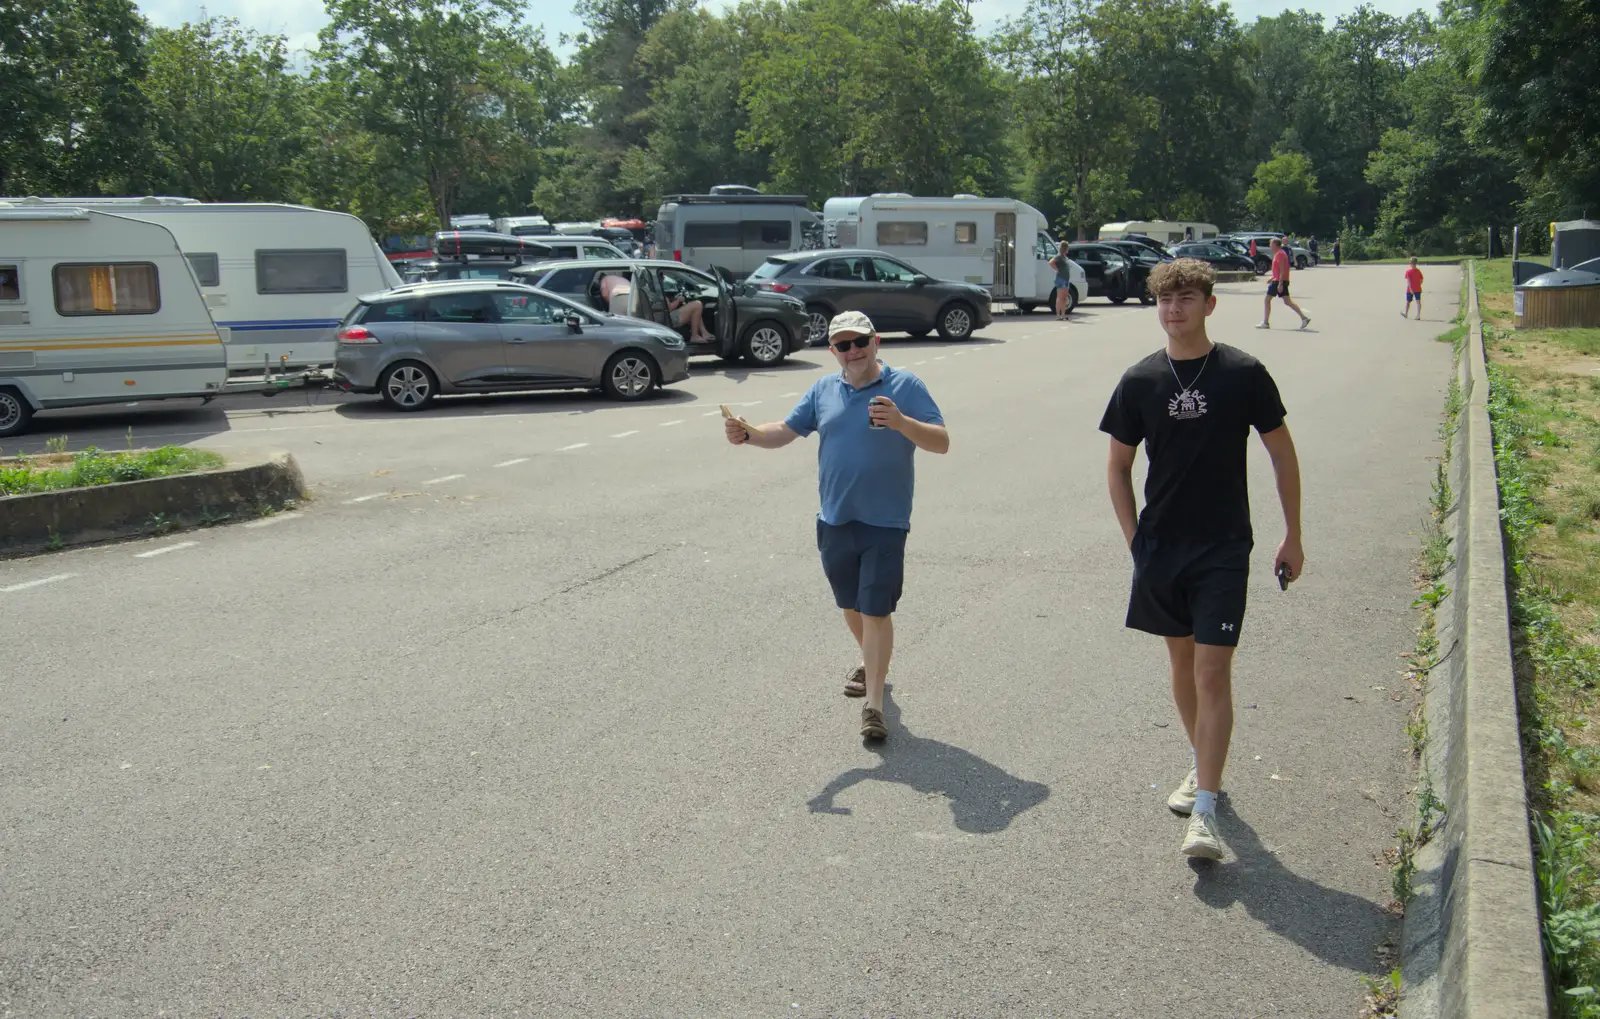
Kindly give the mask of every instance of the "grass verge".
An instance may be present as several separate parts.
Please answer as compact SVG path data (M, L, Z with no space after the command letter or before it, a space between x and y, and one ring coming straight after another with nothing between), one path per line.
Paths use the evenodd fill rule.
M1489 365L1489 402L1509 572L1513 649L1545 952L1558 1015L1567 1019L1600 1019L1600 732L1591 724L1600 669L1600 381L1600 329L1513 330L1510 260L1478 262L1477 277Z
M14 495L100 485L181 474L222 467L226 461L216 453L173 446L165 446L147 451L108 452L91 447L76 453L53 452L0 463L0 495Z

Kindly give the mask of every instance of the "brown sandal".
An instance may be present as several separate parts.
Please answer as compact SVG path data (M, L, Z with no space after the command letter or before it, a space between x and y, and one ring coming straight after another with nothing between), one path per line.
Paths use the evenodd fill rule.
M887 738L888 732L882 711L869 707L864 707L862 713L861 735L863 738L881 740Z
M864 697L866 692L865 685L865 672L864 665L858 665L848 672L845 680L843 692L846 697Z

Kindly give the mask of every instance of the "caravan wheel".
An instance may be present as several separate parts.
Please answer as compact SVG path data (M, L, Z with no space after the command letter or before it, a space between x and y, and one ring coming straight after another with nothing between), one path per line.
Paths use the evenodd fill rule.
M27 429L33 413L32 407L18 391L9 387L0 388L0 437L6 437L22 433Z

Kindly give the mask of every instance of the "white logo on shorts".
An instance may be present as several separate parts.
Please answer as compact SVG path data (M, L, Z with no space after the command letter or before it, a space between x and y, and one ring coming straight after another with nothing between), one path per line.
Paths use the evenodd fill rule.
M1235 624L1229 623L1223 623L1220 628L1224 631L1235 631Z
M1204 415L1207 409L1206 398L1196 390L1187 389L1181 391L1169 400L1169 416L1175 419L1182 420L1194 419Z

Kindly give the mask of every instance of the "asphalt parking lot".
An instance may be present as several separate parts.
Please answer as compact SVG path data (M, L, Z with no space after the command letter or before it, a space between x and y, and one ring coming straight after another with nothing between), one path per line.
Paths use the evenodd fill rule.
M1128 562L1106 496L1100 413L1122 369L1163 342L1152 309L1091 302L1064 328L1046 314L1002 319L968 343L890 341L884 358L923 377L948 419L951 454L920 457L885 746L864 746L838 681L856 658L815 559L815 440L771 452L726 445L717 404L777 420L832 361L815 349L767 372L696 363L693 378L640 405L565 393L447 399L423 414L396 415L369 398L317 392L41 416L24 450L66 434L72 447L186 443L231 453L288 449L302 465L314 497L297 511L246 523L0 563L0 603L11 626L10 682L0 687L0 825L0 1015L751 1016L1352 1016L1397 927L1381 854L1409 812L1401 656L1414 642L1413 586L1451 352L1434 341L1456 309L1430 297L1429 322L1400 320L1398 269L1323 268L1295 275L1312 328L1258 332L1261 287L1224 285L1211 335L1260 355L1279 380L1304 467L1307 573L1283 595L1265 565L1282 531L1264 450L1250 450L1257 549L1236 681L1238 716L1221 823L1230 858L1212 867L1180 858L1181 825L1163 801L1189 764L1158 641L1122 629ZM1433 292L1454 295L1458 278L1441 266Z

